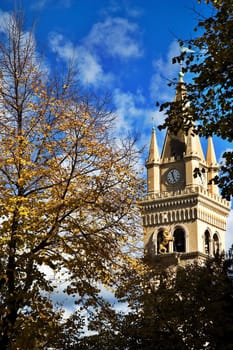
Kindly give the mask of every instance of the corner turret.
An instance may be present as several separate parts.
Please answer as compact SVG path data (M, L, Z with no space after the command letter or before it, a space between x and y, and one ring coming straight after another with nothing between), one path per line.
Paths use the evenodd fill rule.
M206 161L208 168L207 178L208 182L208 189L210 193L214 194L218 194L218 187L212 180L218 175L219 167L218 162L217 164L216 157L213 142L212 137L209 137L208 140L207 152L206 157Z
M150 146L148 160L146 161L147 175L147 192L150 193L159 192L160 190L160 174L159 169L160 163L160 159L157 142L155 129L153 126Z

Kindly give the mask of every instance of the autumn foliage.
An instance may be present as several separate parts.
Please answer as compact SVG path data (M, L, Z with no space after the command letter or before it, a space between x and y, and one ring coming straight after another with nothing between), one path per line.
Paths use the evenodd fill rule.
M82 316L77 314L65 321L61 310L56 309L52 302L53 292L59 289L68 295L73 295L80 308L92 306L98 308L103 304L98 292L100 284L112 287L121 281L121 271L137 262L128 256L131 246L137 238L139 220L136 202L141 185L136 169L139 154L134 145L134 141L127 138L122 140L114 139L114 116L109 110L103 99L82 94L75 84L71 69L67 69L67 74L60 77L52 78L52 74L40 66L41 59L37 53L33 32L25 32L22 15L15 14L6 21L0 44L0 243L0 349L11 348L40 349L49 344L49 339L67 331L71 325L77 327L77 335L83 323Z

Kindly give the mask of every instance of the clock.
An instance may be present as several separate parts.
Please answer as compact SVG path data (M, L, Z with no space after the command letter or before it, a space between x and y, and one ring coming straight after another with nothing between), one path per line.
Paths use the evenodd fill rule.
M180 180L181 176L180 172L178 171L180 170L174 169L170 169L172 170L168 170L170 171L168 172L166 177L168 185L169 184L175 184Z

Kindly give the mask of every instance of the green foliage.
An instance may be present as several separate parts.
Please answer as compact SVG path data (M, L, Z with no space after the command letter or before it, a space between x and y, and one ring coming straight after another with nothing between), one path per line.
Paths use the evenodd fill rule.
M192 78L191 82L185 84L186 91L186 95L182 101L169 102L161 105L160 110L166 110L167 117L162 128L169 127L176 132L181 128L186 132L196 122L194 131L202 136L207 137L211 135L216 135L231 142L233 139L233 101L232 97L233 85L233 65L232 61L233 53L233 0L213 1L208 1L208 6L213 6L213 15L208 18L201 18L195 30L200 35L193 39L180 41L181 51L181 55L173 59L173 63L177 62L181 64L183 73L190 73ZM229 200L232 195L233 170L232 151L224 152L223 159L223 164L218 182L221 189L223 197Z
M112 324L98 329L98 334L82 339L87 349L95 349L89 345L93 342L100 344L105 341L102 349L136 350L164 349L185 350L206 350L233 349L233 289L232 282L227 274L228 266L232 264L232 260L223 261L222 257L216 257L215 259L209 260L203 265L194 264L176 269L168 269L159 274L151 280L151 287L144 282L151 277L152 271L142 279L139 285L132 280L138 276L133 276L124 294L122 289L120 294L126 296L131 306L130 312L126 315L120 314Z

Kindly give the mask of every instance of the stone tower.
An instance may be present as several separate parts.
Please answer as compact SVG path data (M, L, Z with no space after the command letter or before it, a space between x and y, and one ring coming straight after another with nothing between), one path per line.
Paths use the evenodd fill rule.
M214 146L211 138L208 139L208 143L206 157L204 157L199 135L192 136L191 130L187 135L180 131L176 136L168 130L165 138L161 157L159 154L156 137L156 132L153 127L148 158L146 162L147 174L147 195L141 201L144 232L145 255L151 259L159 266L166 266L186 263L195 260L200 260L225 250L225 243L226 221L230 208L230 203L222 199L215 184L209 184L209 180L215 177L218 172L218 165L216 161ZM182 76L177 88L176 99L181 99L185 91ZM197 167L199 169L198 176L194 177L194 171Z

